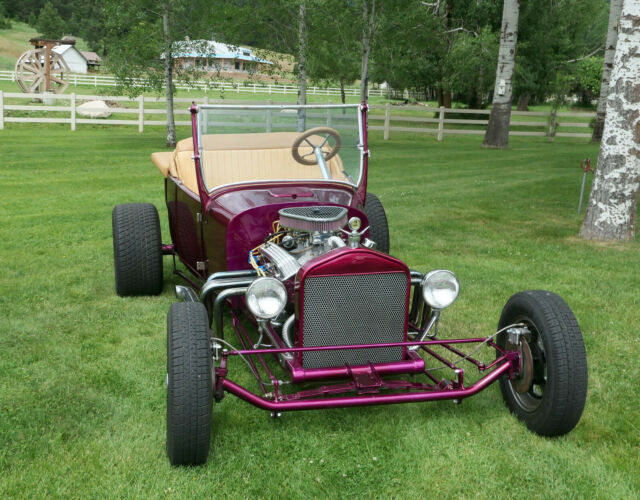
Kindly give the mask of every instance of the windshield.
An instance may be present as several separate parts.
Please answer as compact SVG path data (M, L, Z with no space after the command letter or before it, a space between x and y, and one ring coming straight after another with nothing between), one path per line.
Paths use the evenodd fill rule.
M229 184L262 181L307 180L322 180L359 186L362 177L363 145L361 111L359 105L330 105L320 106L270 105L249 106L245 105L203 105L198 107L198 139L201 169L206 188L209 192L218 187Z

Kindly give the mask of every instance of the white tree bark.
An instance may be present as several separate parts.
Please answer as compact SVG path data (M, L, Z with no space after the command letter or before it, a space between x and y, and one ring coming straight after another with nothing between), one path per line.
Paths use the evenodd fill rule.
M588 239L628 241L634 239L638 196L640 189L640 3L636 0L624 0L618 30L618 37L610 83L610 91L607 101L605 125L595 178L580 235Z
M374 33L375 25L375 0L362 0L363 10L363 26L362 49L360 96L362 101L366 102L368 99L368 82L369 78L368 73L368 66L371 49L371 44Z
M306 104L307 94L307 47L308 43L306 11L306 1L303 0L300 4L299 9L299 40L298 63L298 97L297 102L300 106ZM297 132L303 132L306 130L306 109L299 109L297 119Z
M497 148L506 148L508 145L514 71L518 30L519 8L519 0L504 0L500 43L492 107L488 125L483 144L484 147Z
M164 61L165 65L166 108L167 130L166 147L176 147L176 133L174 117L173 100L173 69L172 46L170 27L170 6L168 0L163 3L163 39L166 57Z
M618 24L622 7L622 0L611 0L608 27L605 50L603 70L600 94L597 109L597 114L592 137L592 142L600 142L603 133L606 111L606 104L610 86L610 76L613 65L618 33Z

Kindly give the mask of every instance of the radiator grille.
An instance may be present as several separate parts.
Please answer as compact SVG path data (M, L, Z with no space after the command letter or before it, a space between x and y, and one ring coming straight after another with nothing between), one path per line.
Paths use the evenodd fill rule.
M303 347L335 345L348 345L391 342L403 342L405 333L406 299L408 283L407 274L400 272L389 273L309 277L304 281L303 332ZM341 350L304 353L302 362L303 368L317 368L337 366L392 362L402 360L402 346L392 348Z

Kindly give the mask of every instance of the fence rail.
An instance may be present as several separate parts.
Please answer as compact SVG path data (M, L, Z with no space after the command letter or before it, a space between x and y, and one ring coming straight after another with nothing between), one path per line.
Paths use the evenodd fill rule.
M195 80L188 83L180 82L174 83L175 88L188 91L199 90L206 92L241 93L266 94L290 94L297 95L299 87L295 85L275 84L260 82L255 83L251 82L214 81L206 80ZM87 86L108 86L113 87L117 86L116 77L91 74L70 74L70 85L76 86L80 85ZM341 96L341 88L331 87L309 86L306 92L311 95ZM16 81L15 71L0 71L0 80ZM359 87L344 87L345 96L358 96L360 92ZM379 88L369 88L369 95L382 96L386 95L386 90ZM144 85L144 79L132 79L133 84Z
M383 131L384 140L388 140L391 132L431 133L436 135L438 141L442 141L445 134L462 135L481 135L485 133L490 110L458 109L439 107L417 106L408 106L396 107L388 103L384 106L370 105L371 110L384 110L384 114L369 113L369 130ZM509 136L546 136L551 140L555 137L591 138L592 133L569 131L573 128L590 128L591 120L595 118L595 113L520 111L512 111L511 116ZM413 126L414 123L437 124L437 127L429 127ZM407 115L411 112L428 114L432 117ZM558 121L558 118L568 118L581 119L574 121ZM477 119L476 115L486 115L488 119ZM471 115L473 118L460 118L459 115ZM446 125L462 125L467 127L446 127ZM376 121L384 121L384 125L374 125ZM447 114L455 116L457 118L447 118ZM525 117L525 120L518 120L518 117ZM392 110L396 112L396 116L392 116ZM531 117L535 120L527 120L526 117ZM403 125L394 125L394 123L403 123ZM479 125L483 128L470 127Z
M161 126L166 124L165 98L145 97L103 96L97 95L12 93L0 91L0 131L6 123L68 123L73 131L78 124L126 125L137 126L139 132L143 132L145 126ZM388 103L384 106L370 105L369 130L383 132L384 139L388 140L391 133L414 133L435 134L438 141L442 141L445 135L484 135L490 110L455 109L420 106L393 106ZM512 111L510 136L546 136L551 140L556 137L590 138L591 134L581 130L589 127L596 113L554 112L528 112ZM178 118L176 125L190 125L190 121L179 118L189 114L187 107L189 103L208 104L218 103L233 104L252 104L248 100L210 99L206 96L202 98L174 98L175 108L174 113ZM78 117L78 104L92 100L103 100L113 103L107 110L113 115L130 115L122 119L108 118L90 118ZM98 108L94 111L105 111Z

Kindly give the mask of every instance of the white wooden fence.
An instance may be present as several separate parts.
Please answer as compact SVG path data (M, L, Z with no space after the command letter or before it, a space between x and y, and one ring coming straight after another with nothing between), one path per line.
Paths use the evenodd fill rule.
M194 80L188 84L179 82L173 84L178 89L190 91L195 90L228 94L233 93L272 94L289 94L298 95L298 86L294 85L274 84L262 82L250 82L214 81L204 80ZM113 87L117 86L115 77L92 74L70 74L70 85L92 86L96 87L103 86ZM341 88L329 87L309 86L306 92L311 95L320 95L341 96ZM0 71L0 80L15 81L15 73L11 71ZM345 96L358 96L360 91L359 87L345 87ZM386 90L370 88L369 95L382 96L386 95ZM143 84L143 80L134 78L133 83Z
M462 109L455 109L440 107L414 106L407 106L395 107L388 103L384 106L370 105L370 109L384 109L384 115L380 114L370 113L368 117L370 130L384 131L384 139L388 140L391 132L431 133L437 135L437 140L442 141L445 134L470 135L485 135L490 110ZM596 113L558 112L512 111L510 125L515 130L510 130L509 134L515 136L547 136L550 140L557 137L591 138L591 132L579 132L575 130L589 128ZM469 118L447 118L446 114L461 115L473 115ZM383 126L375 125L376 121L384 121ZM420 124L434 124L435 126L425 127ZM458 126L446 128L446 124ZM396 112L396 117L392 116L392 110ZM558 121L564 118L570 120ZM393 125L394 122L403 125ZM479 118L474 119L474 115Z
M136 98L97 95L12 93L0 91L0 131L6 123L56 123L69 124L71 130L76 130L77 124L126 125L137 126L139 132L143 132L145 126L166 126L166 99L140 96ZM440 142L447 135L484 135L490 110L453 109L418 106L393 106L388 104L384 106L370 106L369 121L369 131L383 131L384 140L389 139L391 133L420 133L435 134ZM580 131L588 128L596 113L572 113L526 112L512 111L510 135L560 137L591 138L591 133ZM109 107L109 112L116 115L121 114L129 115L126 119L108 118L78 118L77 104L90 100L104 100L118 104ZM202 98L174 98L174 113L176 117L176 125L191 125L190 119L180 119L189 114L188 107L191 102L199 103L252 104L246 100L213 100L206 96ZM471 114L471 119L459 117ZM558 121L566 117L568 121ZM101 108L95 111L105 111Z

